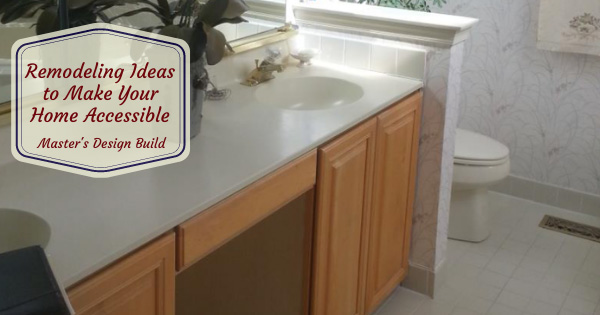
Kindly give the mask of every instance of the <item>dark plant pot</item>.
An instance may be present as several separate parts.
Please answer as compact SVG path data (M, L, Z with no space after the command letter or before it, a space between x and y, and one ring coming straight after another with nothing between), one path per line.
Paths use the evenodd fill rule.
M191 90L190 93L191 97L190 102L190 138L193 138L199 134L201 129L202 109L205 95L205 91L203 88L195 87L195 82L199 78L203 78L207 75L205 70L206 60L204 56L197 61L191 63L190 68L190 78L192 81L190 85Z
M190 138L193 138L199 134L201 129L202 110L205 93L205 91L200 89L196 89L192 87L191 95L190 112Z

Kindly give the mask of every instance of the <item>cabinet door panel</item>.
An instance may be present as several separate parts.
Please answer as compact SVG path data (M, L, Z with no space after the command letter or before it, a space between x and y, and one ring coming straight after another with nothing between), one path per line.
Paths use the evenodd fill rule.
M316 222L313 294L312 307L314 315L359 315L364 313L364 278L366 274L366 264L365 247L367 243L364 236L367 227L368 213L372 180L374 150L375 120L370 120L319 150L319 180L317 185Z
M416 94L395 105L378 116L376 156L373 190L373 203L371 211L369 250L366 296L366 308L368 313L374 311L377 307L405 277L407 271L414 196L420 113L420 94Z
M169 233L127 257L68 290L68 295L75 312L79 315L126 315L130 314L149 315L174 315L175 253L175 238L173 233Z

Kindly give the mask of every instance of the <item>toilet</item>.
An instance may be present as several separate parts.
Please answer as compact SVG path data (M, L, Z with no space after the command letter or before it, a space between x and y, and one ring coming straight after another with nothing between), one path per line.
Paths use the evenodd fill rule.
M489 187L499 182L508 176L510 167L509 156L509 149L503 144L489 137L467 130L457 129L455 144L453 178L448 237L452 239L476 242L480 242L486 239L490 233L488 219L489 215L487 195Z

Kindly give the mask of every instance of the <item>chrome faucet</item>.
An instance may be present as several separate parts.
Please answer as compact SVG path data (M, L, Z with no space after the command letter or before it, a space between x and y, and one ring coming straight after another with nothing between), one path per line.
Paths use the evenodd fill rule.
M269 55L261 62L257 59L255 59L255 69L252 70L242 84L248 86L255 86L266 81L276 78L275 77L272 72L282 72L284 68L283 64L276 63L276 59L278 59L281 54L279 50L268 50Z

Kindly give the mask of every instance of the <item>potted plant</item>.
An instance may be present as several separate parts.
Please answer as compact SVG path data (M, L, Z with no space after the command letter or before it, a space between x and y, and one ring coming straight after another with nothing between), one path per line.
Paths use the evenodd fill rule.
M249 9L244 0L210 0L203 4L195 0L180 0L177 5L171 7L170 20L161 20L164 24L153 27L160 29L159 34L183 39L189 44L191 52L190 60L191 64L190 74L192 91L191 92L191 128L190 133L192 137L200 132L202 106L209 80L205 65L215 65L223 58L227 44L225 36L215 28L218 24L229 23L240 23L246 21L240 16Z
M223 23L240 23L246 21L240 16L249 9L244 0L209 0L205 3L201 3L197 0L178 0L170 3L166 0L159 0L155 2L148 0L67 0L68 18L69 28L99 22L110 23L120 18L140 14L150 14L156 16L160 22L159 25L143 28L143 30L181 39L188 43L191 51L190 61L191 65L190 74L192 90L191 95L191 127L190 134L192 138L199 134L203 99L209 80L205 67L206 64L213 65L219 62L224 56L227 43L224 35L214 27ZM41 12L37 18L36 29L36 34L44 34L59 30L58 0L0 0L0 23L9 23L19 18L32 17L37 13ZM109 16L106 11L115 6L121 6L127 4L138 4L135 8L114 16Z

